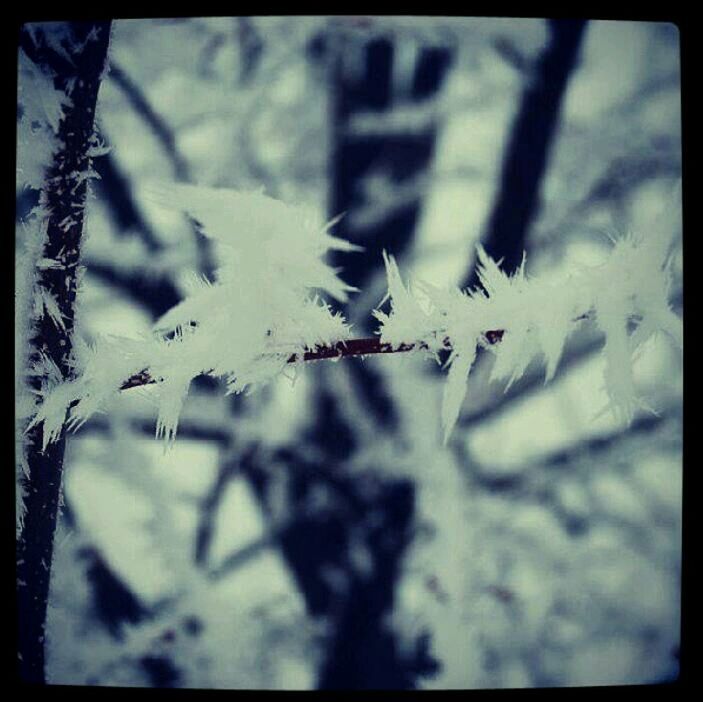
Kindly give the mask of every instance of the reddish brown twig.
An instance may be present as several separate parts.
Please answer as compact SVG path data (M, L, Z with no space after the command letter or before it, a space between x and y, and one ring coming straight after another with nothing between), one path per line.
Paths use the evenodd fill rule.
M145 369L129 378L120 386L120 390L124 390L156 382L149 374L148 369Z
M425 342L409 343L403 343L396 346L381 342L380 337L370 337L336 342L330 345L318 345L299 354L293 354L287 359L288 363L304 362L347 357L409 352L415 350L427 350L429 346ZM157 382L149 373L148 369L144 369L126 380L119 388L124 390ZM504 330L489 330L484 333L485 341L491 345L500 341L504 335ZM445 338L444 345L446 349L452 349L449 340Z
M372 338L352 339L329 345L317 346L300 354L293 354L288 359L288 363L294 363L300 361L308 361L321 360L351 356L361 356L374 354L397 353L407 352L419 348L427 348L426 344L406 343L394 347L387 343L382 343L379 337L370 337Z

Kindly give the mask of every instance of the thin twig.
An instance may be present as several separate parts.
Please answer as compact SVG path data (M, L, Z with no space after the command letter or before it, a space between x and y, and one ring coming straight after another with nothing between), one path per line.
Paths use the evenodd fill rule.
M286 363L306 362L320 360L327 360L346 357L409 352L415 350L429 350L429 346L424 342L404 343L394 346L389 343L382 343L379 337L372 337L340 341L330 345L318 345L299 354L291 354ZM120 386L120 391L158 382L155 378L151 376L148 369L144 369L129 378ZM486 343L493 345L500 341L504 335L504 330L489 330L483 333ZM450 350L451 346L449 340L444 338L444 348Z

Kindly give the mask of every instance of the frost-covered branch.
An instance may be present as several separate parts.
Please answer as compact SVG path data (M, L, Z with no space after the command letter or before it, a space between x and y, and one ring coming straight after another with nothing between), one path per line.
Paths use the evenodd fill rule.
M83 374L47 395L32 424L44 423L44 448L60 434L67 408L72 408L68 426L77 427L121 390L154 383L158 404L157 435L173 441L181 408L192 379L201 374L226 377L229 392L239 393L269 381L290 366L316 360L418 351L436 359L440 351L451 350L441 418L446 441L456 421L466 392L466 381L479 347L489 348L496 356L491 378L520 379L533 359L544 356L547 381L555 375L567 337L588 318L605 334L605 381L614 414L627 423L644 404L635 396L631 359L643 342L662 331L682 348L682 322L669 306L671 236L662 229L615 240L610 255L600 266L579 269L561 278L527 277L523 266L511 277L479 247L480 290L441 289L420 281L406 288L393 257L384 253L391 310L372 312L380 323L380 338L352 339L347 322L313 294L320 289L343 301L351 290L320 258L330 249L353 251L358 248L329 235L304 207L287 205L259 192L245 193L188 186L166 186L152 189L152 196L165 206L183 209L203 223L204 232L218 243L221 265L213 282L194 277L189 295L157 321L152 338L97 341L96 347L79 346L75 361Z
M446 441L458 417L466 392L466 382L479 345L490 348L496 356L490 379L508 379L508 387L522 376L533 359L543 356L546 366L545 382L554 376L567 338L583 320L592 317L605 336L605 386L610 399L610 408L618 419L630 423L637 407L647 407L636 397L632 373L632 360L640 346L654 334L664 331L679 348L683 347L683 321L669 307L671 237L664 229L643 234L633 234L614 241L610 256L599 266L581 269L560 278L538 277L531 279L525 276L524 263L513 276L506 275L479 245L478 274L483 290L441 289L418 280L412 291L404 286L394 258L386 256L389 291L392 301L391 313L373 312L381 323L381 340L387 343L398 343L411 337L426 344L430 352L437 353L449 342L452 352L447 363L449 370L442 407L442 421ZM484 336L486 328L497 328L503 331L500 344L487 344Z
M537 392L544 387L544 374L536 365L532 370L528 370L520 379L516 381L500 395L494 396L488 403L472 407L463 407L456 426L466 429L473 427L497 415L513 406L516 400L521 400L533 392ZM567 341L553 380L561 378L576 366L585 362L602 349L602 336L595 333L590 334L579 339L581 335L577 332L572 339ZM682 294L680 290L671 297L672 306L676 313L680 313Z
M359 356L363 357L380 354L389 354L431 349L426 343L422 342L401 343L396 345L382 342L379 337L370 337L366 338L350 339L329 344L316 345L313 349L305 349L288 357L286 362L290 364L322 360L331 360ZM119 390L124 390L160 382L149 373L148 369L144 369L125 380ZM503 334L502 330L486 330L485 335L486 343L491 344L499 342ZM444 348L451 350L448 341Z
M58 386L41 404L31 426L43 423L43 449L60 435L67 408L72 407L69 425L77 428L136 374L148 369L149 376L160 380L157 391L160 407L156 433L173 440L182 404L192 379L202 374L226 377L229 392L238 392L266 382L282 371L290 355L321 344L335 343L349 337L348 327L342 318L311 293L317 288L343 301L351 289L320 259L330 247L354 250L352 245L330 236L306 207L292 207L257 192L243 193L181 185L153 187L150 196L164 207L185 211L201 223L218 248L220 265L213 282L193 276L188 297L157 320L154 336L142 339L99 339L94 346L83 344L74 350L73 364L81 372L78 378Z

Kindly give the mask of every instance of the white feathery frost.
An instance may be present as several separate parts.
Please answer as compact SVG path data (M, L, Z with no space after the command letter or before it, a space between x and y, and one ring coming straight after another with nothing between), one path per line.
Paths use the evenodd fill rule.
M186 185L164 184L150 186L146 195L162 207L183 211L198 222L204 235L212 239L217 267L212 281L194 274L186 284L186 298L163 315L154 325L153 336L145 339L100 338L94 346L79 345L76 362L78 379L47 390L32 425L44 421L44 443L54 440L68 410L68 428L76 428L113 398L127 378L144 370L157 383L153 391L159 408L155 433L169 444L175 439L180 412L192 378L202 373L225 377L228 392L240 393L267 383L284 370L291 355L309 348L349 338L349 328L342 316L333 312L317 295L320 290L343 302L354 288L345 284L323 260L329 249L352 251L359 248L328 233L336 220L324 225L308 207L288 204L265 195L262 191L246 192Z
M29 471L26 455L27 439L24 430L27 420L34 416L37 398L27 385L27 376L33 371L29 367L30 339L38 316L46 312L58 327L63 327L64 321L54 298L45 291L37 291L37 272L43 269L58 267L59 262L44 258L43 253L46 241L48 213L43 205L34 207L31 215L17 225L17 254L15 258L15 430L17 531L21 531L25 507L24 502L25 484ZM16 175L17 187L39 190L44 182L45 174L57 145L57 134L64 111L71 101L64 92L55 89L52 77L40 66L35 64L20 48L18 52L17 97L17 152ZM55 435L55 428L49 428L47 435Z
M145 371L154 382L158 411L156 434L170 444L175 438L180 412L192 379L201 373L225 377L228 393L250 391L283 373L291 356L318 345L332 344L349 338L349 327L341 315L333 313L316 293L321 290L343 302L352 291L323 260L330 249L353 251L359 248L328 233L337 218L325 226L307 207L283 203L259 191L245 192L186 185L167 184L149 187L148 194L159 205L189 213L213 242L217 267L213 281L194 275L186 283L186 298L157 320L152 336L140 340L102 338L92 347L78 343L74 352L78 378L67 383L47 383L31 426L44 422L44 446L58 436L68 411L68 426L75 428L104 406L130 376ZM638 408L646 406L636 395L632 369L633 355L651 335L664 331L680 349L683 344L682 320L669 307L671 237L658 234L664 228L618 239L602 265L580 268L558 279L526 276L525 262L510 276L478 246L479 289L439 288L422 281L404 284L394 256L383 253L388 285L389 313L374 309L383 343L413 343L437 359L439 350L451 348L441 414L445 443L458 419L478 346L496 355L490 379L506 380L509 388L537 358L545 363L545 383L554 377L568 335L590 317L604 334L605 384L614 416L629 423ZM62 322L48 298L37 299L57 325ZM487 338L500 330L500 340Z
M43 184L45 168L50 163L53 152L56 147L56 135L65 108L72 102L64 92L55 89L52 78L29 59L21 48L18 52L18 100L19 114L17 128L17 182L24 186L39 189Z
M375 310L374 314L380 323L381 341L393 344L411 341L421 342L433 357L442 345L452 348L442 407L442 425L446 442L458 418L466 392L467 379L476 355L476 346L483 346L495 355L491 378L508 380L507 387L522 376L531 362L542 357L546 367L545 382L554 377L567 338L578 325L590 316L604 335L605 385L614 417L625 423L631 422L637 409L646 405L636 396L632 368L632 355L651 335L661 331L667 334L678 348L683 348L683 322L671 309L668 301L670 282L668 258L672 238L652 231L648 236L625 236L615 242L607 260L600 266L582 269L558 281L539 277L527 278L523 263L513 275L508 275L478 246L478 271L482 289L462 292L457 288L443 290L418 281L407 287L403 284L395 260L384 252L391 309L388 314ZM488 344L485 333L499 330L503 333L499 343Z

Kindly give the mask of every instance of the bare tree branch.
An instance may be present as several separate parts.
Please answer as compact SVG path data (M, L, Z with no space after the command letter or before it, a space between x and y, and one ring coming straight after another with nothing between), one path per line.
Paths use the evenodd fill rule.
M196 529L194 559L196 564L203 567L207 565L209 553L214 534L216 518L225 493L225 487L239 472L239 462L230 458L219 461L217 474L201 503L198 522Z
M586 24L584 20L549 20L551 40L538 62L535 78L525 90L506 150L500 178L500 189L491 213L483 243L486 251L496 260L502 258L504 270L511 274L520 264L528 231L539 207L539 189L545 172L562 102L570 76L577 63ZM474 288L479 284L478 271L474 263L462 287Z
M189 165L178 149L175 136L172 129L153 107L139 86L119 65L112 62L109 76L122 91L137 112L147 123L163 148L171 163L176 180L182 182L192 182ZM200 257L201 268L205 274L210 275L214 269L210 243L207 239L199 230L192 218L188 217L195 237Z
M591 436L542 457L521 468L519 472L503 476L500 471L492 471L490 466L482 466L480 470L475 469L475 462L468 453L465 442L455 442L454 448L460 458L460 463L469 468L469 479L474 486L493 492L513 493L523 498L530 495L538 496L550 491L554 483L554 471L564 470L573 464L584 465L589 469L609 452L631 438L650 434L665 427L669 422L681 416L681 404L675 404L665 408L658 414L644 414L634 420L632 424L625 428L619 428L605 435ZM661 441L660 436L657 440L658 446ZM589 460L580 463L585 457Z
M102 261L91 260L87 262L86 270L88 274L117 289L138 304L148 310L155 320L181 301L182 297L173 283L166 277L151 278L142 273L132 271L128 272L120 270L112 264Z
M121 233L137 233L150 252L154 253L161 250L163 246L160 240L144 217L135 200L128 180L120 170L112 153L94 159L94 167L100 176L99 187L110 212Z
M137 83L128 75L120 65L112 60L108 76L122 92L135 110L145 121L149 126L171 162L174 174L177 179L185 182L190 180L190 173L188 164L176 148L176 141L172 131L165 121L152 106Z

